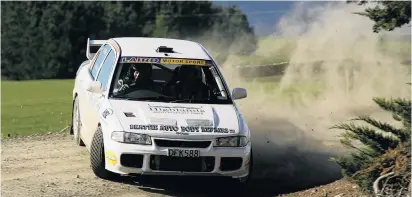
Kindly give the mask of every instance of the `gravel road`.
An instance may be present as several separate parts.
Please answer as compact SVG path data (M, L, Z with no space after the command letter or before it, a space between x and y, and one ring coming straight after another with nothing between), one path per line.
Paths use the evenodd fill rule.
M287 193L330 182L339 178L339 169L327 162L329 155L301 147L309 145L300 139L299 147L279 143L270 139L269 133L256 132L260 134L251 137L254 141L255 165L254 180L249 186L240 188L226 179L203 177L167 177L151 176L135 179L127 178L111 181L102 180L95 177L90 167L89 156L86 148L76 146L67 133L62 133L3 140L1 144L2 161L1 166L2 170L1 179L1 196L8 197L37 196L111 196L121 197L136 196L225 196L229 195L244 196L275 196L281 193ZM290 132L298 132L293 130L286 125L284 129Z

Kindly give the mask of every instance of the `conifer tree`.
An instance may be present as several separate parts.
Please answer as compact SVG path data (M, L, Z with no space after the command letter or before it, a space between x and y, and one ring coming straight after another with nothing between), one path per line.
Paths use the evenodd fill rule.
M353 150L350 156L344 157L333 158L333 161L337 162L342 168L344 175L354 181L367 193L377 193L383 195L397 195L402 196L407 193L410 186L410 177L411 139L411 100L398 98L394 99L374 98L373 101L381 108L393 114L393 119L402 123L402 127L398 128L390 124L378 121L368 116L362 116L352 119L352 123L339 123L331 128L346 130L342 135L341 142L343 145ZM356 125L353 121L361 121L370 125L369 127ZM375 181L381 177L385 177L385 182ZM362 145L356 145L355 142L360 142Z

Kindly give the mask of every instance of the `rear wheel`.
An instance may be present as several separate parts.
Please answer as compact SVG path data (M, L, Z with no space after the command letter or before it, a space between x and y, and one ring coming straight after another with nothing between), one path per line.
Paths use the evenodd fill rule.
M93 171L96 176L100 178L110 180L108 179L113 179L115 176L115 174L105 169L105 155L104 150L103 133L100 126L99 126L93 137L90 150L90 154L91 166Z
M74 102L73 109L72 126L73 134L73 138L75 141L77 145L81 146L85 146L85 145L81 138L80 133L81 122L80 117L79 105L78 98L76 97Z

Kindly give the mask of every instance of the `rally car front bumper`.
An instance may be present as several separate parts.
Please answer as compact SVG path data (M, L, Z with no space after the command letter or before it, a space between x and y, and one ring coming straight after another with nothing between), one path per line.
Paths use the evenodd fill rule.
M105 141L106 169L115 173L126 175L138 174L145 175L182 175L205 176L226 176L236 178L244 177L248 175L249 171L251 151L251 145L250 141L245 147L214 147L212 140L206 140L202 141L196 140L183 140L159 138L152 138L152 145L143 145L119 143L112 140ZM168 149L187 150L198 150L199 157L174 157L168 156Z

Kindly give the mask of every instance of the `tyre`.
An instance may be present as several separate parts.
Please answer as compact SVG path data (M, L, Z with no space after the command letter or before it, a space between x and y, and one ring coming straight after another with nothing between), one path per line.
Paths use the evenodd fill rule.
M104 150L103 133L101 127L99 126L93 137L90 150L90 154L91 166L93 171L96 176L103 179L110 180L114 178L115 174L105 169L105 155Z
M253 151L251 150L250 160L249 165L249 174L247 176L239 178L237 178L238 183L242 184L246 184L250 182L252 176L253 170Z
M78 146L85 146L85 145L81 138L80 132L81 124L79 106L79 102L77 97L76 96L73 106L72 124L73 138Z

